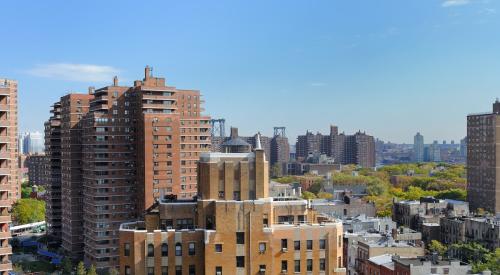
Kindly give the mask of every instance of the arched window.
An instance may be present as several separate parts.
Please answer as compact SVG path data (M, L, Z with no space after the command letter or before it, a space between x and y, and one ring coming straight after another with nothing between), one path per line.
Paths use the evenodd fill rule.
M148 256L149 257L154 257L154 245L152 244L148 244L148 250L147 248Z
M163 257L169 256L168 255L168 245L167 243L163 243L161 247L162 258Z
M175 248L175 255L178 256L182 256L182 247L181 243L176 243Z

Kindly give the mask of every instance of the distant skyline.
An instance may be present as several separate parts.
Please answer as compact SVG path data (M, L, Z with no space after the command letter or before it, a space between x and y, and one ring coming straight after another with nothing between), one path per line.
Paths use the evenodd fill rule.
M425 138L425 142L453 140L457 143L466 135L466 114L491 111L491 104L500 94L500 2L485 0L427 0L333 1L291 1L283 2L255 1L210 1L196 2L151 1L146 5L142 2L122 1L49 2L20 0L2 3L1 25L3 42L0 46L0 77L19 80L19 132L43 130L43 123L49 116L50 105L67 92L87 92L88 85L99 87L111 84L113 75L118 75L121 85L132 85L133 81L142 78L145 65L153 66L155 75L165 77L168 85L189 89L199 89L204 96L206 113L215 118L226 118L226 127L237 126L241 135L250 135L259 131L266 135L272 135L273 126L285 126L290 140L308 131L327 133L332 123L348 134L360 130L385 141L412 144L415 133L420 132Z

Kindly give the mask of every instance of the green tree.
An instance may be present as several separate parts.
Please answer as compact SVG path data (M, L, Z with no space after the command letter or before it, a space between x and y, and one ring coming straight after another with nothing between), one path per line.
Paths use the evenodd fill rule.
M88 270L87 273L87 275L97 275L96 269L94 265L91 265Z
M484 261L473 264L473 271L474 273L478 273L487 270L491 271L492 274L500 274L500 249L497 249L493 252L489 253L484 257Z
M281 167L279 163L275 163L271 168L271 176L274 178L276 178L280 176L281 174Z
M13 205L13 216L16 221L20 224L24 224L42 221L45 219L45 202L40 200L34 199L20 199Z
M84 265L83 262L79 262L77 266L76 275L86 275L86 270Z
M331 199L333 198L333 194L325 192L319 192L317 195L318 198L323 199Z
M73 268L71 260L68 258L64 258L62 263L63 273L64 274L71 274Z
M309 200L310 199L315 199L316 197L317 196L313 193L308 191L304 191L303 193L302 191L302 198L305 199Z
M308 191L315 194L316 195L320 192L323 187L323 184L320 182L317 181L315 182L311 185L307 191Z
M444 256L444 255L447 251L447 247L443 244L440 242L436 240L432 240L430 244L429 245L429 250L433 252L437 252L440 256Z
M114 268L110 268L108 274L111 275L119 275L119 271L118 270Z

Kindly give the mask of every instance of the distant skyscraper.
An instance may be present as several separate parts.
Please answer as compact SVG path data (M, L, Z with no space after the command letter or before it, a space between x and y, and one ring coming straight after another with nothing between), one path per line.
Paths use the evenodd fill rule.
M464 137L460 142L460 155L463 157L467 157L467 137Z
M497 172L500 165L500 158L497 156L500 151L500 102L497 100L493 105L493 112L489 113L468 115L467 120L467 197L471 210L475 210L481 208L494 213L500 213L500 176Z
M20 136L20 144L22 144L22 148L21 152L24 154L36 154L43 153L44 151L44 139L43 134L37 131L35 132L27 132Z
M418 131L417 133L414 137L414 143L413 147L414 151L414 161L417 162L423 162L424 160L424 137Z
M434 162L438 162L441 161L441 153L440 146L438 143L438 141L434 141L429 147L429 153L430 161Z

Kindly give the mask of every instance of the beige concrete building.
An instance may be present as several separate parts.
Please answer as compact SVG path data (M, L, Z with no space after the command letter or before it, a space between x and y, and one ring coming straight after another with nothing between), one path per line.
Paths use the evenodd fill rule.
M191 200L184 200L173 197L158 201L147 213L143 222L124 223L120 228L120 274L270 274L345 274L345 270L342 266L342 222L327 219L316 214L308 205L307 201L293 198L273 199L268 196L269 166L259 140L254 152L238 151L242 148L235 142L236 149L226 148L230 153L202 153L198 165L198 197Z
M12 250L9 244L9 240L11 236L9 229L9 224L11 221L10 211L12 203L20 196L20 182L18 176L18 142L17 101L18 85L16 81L4 79L0 79L0 274L5 275L12 269L12 264L10 260Z

